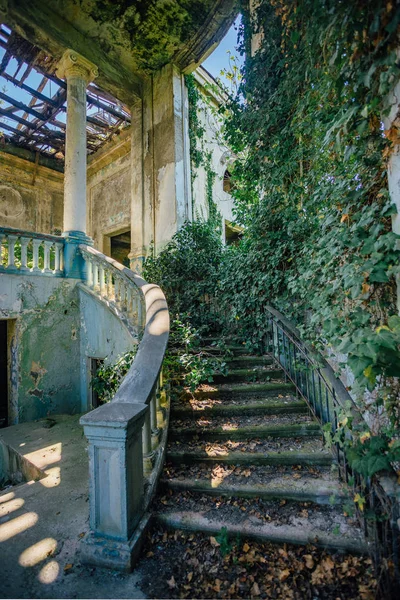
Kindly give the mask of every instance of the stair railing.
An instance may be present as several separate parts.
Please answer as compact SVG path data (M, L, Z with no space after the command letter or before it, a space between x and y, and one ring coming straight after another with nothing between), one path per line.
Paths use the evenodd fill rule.
M25 231L9 228L0 227L0 273L39 275L46 275L62 277L64 274L64 247L65 241L62 237Z
M169 415L168 400L161 391L161 370L169 333L169 313L164 295L158 285L150 284L126 267L88 246L82 245L80 250L86 265L87 281L84 285L88 293L93 294L125 322L135 341L140 334L141 339L133 362L111 402L103 405L83 416L80 420L89 443L89 495L90 533L84 538L81 548L81 560L86 563L130 572L139 551L143 533L149 521L147 510L154 492L164 462Z
M322 425L328 425L332 436L336 433L340 416L349 411L352 415L354 424L362 421L363 417L344 385L324 358L312 347L302 341L298 329L278 311L270 306L265 306L267 325L262 351L272 355L283 369L287 378L294 384L297 393L305 400L313 414ZM373 482L352 469L340 444L336 442L333 446L339 469L339 475L352 489L354 498L357 492L365 498L366 505L363 511L356 510L357 516L364 529L366 537L372 544L375 564L379 566L382 560L389 558L393 561L396 581L400 584L399 545L400 540L399 527L399 489L393 478L394 473ZM384 514L388 515L387 521L379 519ZM346 434L351 441L351 431Z

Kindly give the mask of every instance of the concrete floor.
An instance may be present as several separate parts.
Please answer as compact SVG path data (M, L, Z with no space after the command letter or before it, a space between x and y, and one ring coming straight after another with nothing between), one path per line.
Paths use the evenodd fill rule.
M45 428L46 421L26 423L0 430L0 439L46 473L44 478L4 489L0 493L0 598L146 598L138 586L140 579L139 571L129 575L79 565L79 545L81 537L88 531L88 463L86 442L78 416L52 416L56 424L50 428Z

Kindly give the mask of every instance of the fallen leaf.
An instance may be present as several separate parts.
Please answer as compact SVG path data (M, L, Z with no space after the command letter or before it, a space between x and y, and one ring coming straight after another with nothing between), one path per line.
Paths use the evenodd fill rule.
M243 549L243 552L247 553L249 551L250 547L246 542L243 546L242 551Z
M189 572L187 576L188 581L190 582L192 580L193 576L193 572Z
M255 581L251 589L251 595L254 596L259 596L261 593L258 585Z
M314 566L314 561L312 555L308 554L310 555L304 555L303 557L305 560L306 567L309 569L312 569Z
M282 581L284 581L289 577L290 573L289 569L284 569L284 570L280 572L279 576L279 580Z
M78 539L79 537L80 539L84 537L85 536L85 532L82 532L78 535Z
M69 570L73 567L73 564L71 563L69 563L65 565L64 568L64 572L68 571Z
M211 536L210 538L210 542L213 547L219 547L220 545L217 541L215 537Z
M176 583L173 575L170 580L167 580L167 583L171 590L172 589L176 587Z

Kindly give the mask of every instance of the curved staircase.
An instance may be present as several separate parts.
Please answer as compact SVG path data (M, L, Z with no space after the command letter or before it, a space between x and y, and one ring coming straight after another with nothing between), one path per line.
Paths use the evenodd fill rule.
M311 414L305 401L297 398L294 385L286 381L282 370L270 356L248 355L243 346L228 346L229 354L224 359L229 369L226 375L217 375L212 384L202 384L194 393L186 392L172 402L167 461L160 483L161 489L155 512L155 521L169 529L200 531L214 536L223 530L229 536L281 543L312 544L329 549L361 553L367 549L363 534L351 516L353 501L345 487L339 483L337 467L331 453L324 447L321 427ZM214 340L214 345L206 345L203 350L213 354L218 351Z

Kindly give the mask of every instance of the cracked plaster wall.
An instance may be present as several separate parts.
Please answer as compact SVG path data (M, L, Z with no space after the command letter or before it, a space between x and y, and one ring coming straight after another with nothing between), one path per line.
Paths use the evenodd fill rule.
M0 274L0 319L11 319L9 342L10 365L9 380L9 410L10 424L36 420L55 414L75 414L88 410L88 357L100 357L112 362L121 354L132 347L135 342L121 321L103 304L80 290L76 280L39 276L8 275Z
M14 319L10 373L11 385L9 403L10 424L38 419L52 414L71 413L79 412L80 404L79 372L80 346L79 298L74 281L48 277L18 276L1 274L1 318Z
M31 231L51 234L58 230L63 231L63 174L41 166L37 166L33 163L24 159L0 151L0 226L9 227Z

